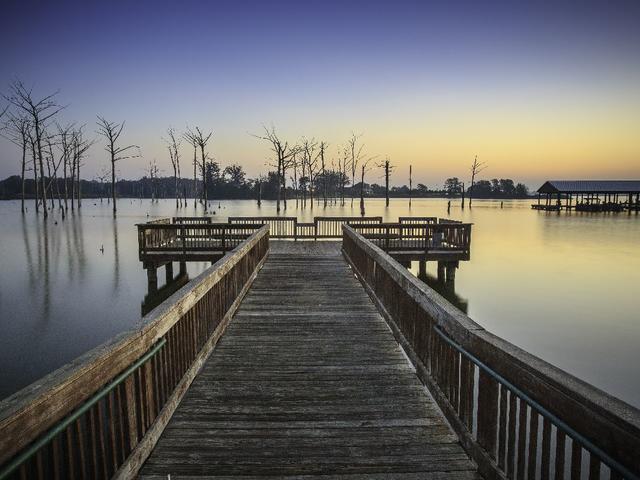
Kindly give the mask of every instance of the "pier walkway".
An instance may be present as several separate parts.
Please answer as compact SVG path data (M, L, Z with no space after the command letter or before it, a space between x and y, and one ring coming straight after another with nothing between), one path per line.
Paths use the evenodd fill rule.
M478 478L473 464L398 345L386 323L342 257L339 242L298 242L274 241L268 258L223 336L180 404L142 470L140 478L159 479L201 475L229 477L237 475L270 476L366 474L367 479L385 473L384 478Z
M231 478L348 479L452 479L583 480L640 480L640 411L485 330L391 258L391 242L397 239L398 225L373 226L384 231L382 238L368 226L349 225L340 219L325 223L341 225L342 241L272 241L269 225L252 225L242 237L228 235L229 227L211 226L225 235L182 225L140 230L142 246L160 249L176 240L173 231L180 230L183 253L189 246L183 239L194 238L193 243L232 239L237 244L213 265L132 324L131 328L0 403L0 479L162 479ZM465 228L440 224L423 227L418 242L428 247L456 249L470 240Z

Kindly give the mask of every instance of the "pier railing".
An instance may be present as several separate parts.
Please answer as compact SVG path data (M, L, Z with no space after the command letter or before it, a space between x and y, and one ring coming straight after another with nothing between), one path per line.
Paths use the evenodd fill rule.
M118 336L0 403L0 478L132 478L143 463L197 372L216 343L266 258L269 245L268 227L261 227L223 259L189 282L141 320L140 325Z
M387 251L415 250L434 251L451 251L460 252L467 260L470 255L471 233L471 224L455 223L383 223L370 225L356 224L350 225L353 229L379 247Z
M141 257L148 254L159 253L180 253L217 250L226 251L234 249L256 231L263 227L263 224L237 224L201 222L191 221L187 223L146 223L137 225L138 230L139 250Z
M380 216L364 217L314 217L313 222L299 222L296 217L272 217L228 217L228 223L213 223L210 217L176 217L138 225L139 247L141 258L146 254L192 252L218 250L225 251L233 248L263 225L269 225L271 239L341 239L343 225L351 226L364 236L387 251L417 250L445 252L458 252L461 260L470 258L471 232L472 224L430 217L400 217L398 222L383 222Z
M398 264L387 254L352 228L344 226L343 252L375 303L385 315L397 338L413 362L421 379L429 389L459 436L464 447L476 462L485 478L543 479L620 478L637 479L640 474L640 411L530 354L485 330Z

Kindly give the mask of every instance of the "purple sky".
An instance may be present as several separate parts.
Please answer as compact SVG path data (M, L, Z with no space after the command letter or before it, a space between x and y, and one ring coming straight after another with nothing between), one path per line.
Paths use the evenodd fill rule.
M161 137L169 125L181 130L188 124L215 131L210 151L223 164L242 163L251 177L266 170L267 146L247 134L260 131L262 124L274 124L282 136L294 142L303 135L329 141L333 157L352 131L362 133L367 153L390 157L398 167L393 183L403 183L410 163L419 181L435 187L449 176L468 177L468 166L476 154L489 165L486 177L511 177L534 186L545 178L640 178L640 2L440 2L205 2L36 2L4 1L0 92L16 76L42 94L60 89L59 101L67 106L60 121L84 123L94 137L96 113L114 121L126 120L125 142L140 144L144 157L118 165L121 177L140 177L150 159L155 158L166 174L171 170ZM0 178L19 172L18 149L0 139ZM108 161L100 144L89 151L84 174L91 179ZM182 152L185 164L191 152L185 147Z

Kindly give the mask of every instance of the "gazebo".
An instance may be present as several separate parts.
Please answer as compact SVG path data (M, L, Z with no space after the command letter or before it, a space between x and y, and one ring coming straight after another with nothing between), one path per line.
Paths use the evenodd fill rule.
M633 210L638 211L640 206L640 180L548 180L538 190L538 202L531 207L540 210L554 210L558 211L562 209L581 211L614 211ZM541 202L545 195L545 203Z

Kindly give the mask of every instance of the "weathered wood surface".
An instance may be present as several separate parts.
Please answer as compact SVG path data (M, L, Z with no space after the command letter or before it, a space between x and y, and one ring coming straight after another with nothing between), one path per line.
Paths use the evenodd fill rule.
M214 352L192 384L142 470L140 478L177 478L191 476L259 478L263 476L318 478L434 478L479 478L457 439L398 346L386 324L339 253L338 242L271 242L270 256Z
M608 467L628 471L623 475L612 474L610 478L640 478L640 410L580 380L488 332L403 268L387 254L349 227L345 227L343 242L344 253L382 313L386 316L397 338L417 368L418 375L428 387L467 450L478 464L480 472L488 478L523 478L535 469L545 478L549 478L552 462L557 472L571 471L576 479L583 468L580 459L584 458L590 470L589 478L609 478ZM477 359L473 364L444 341L445 336ZM501 380L480 374L478 362L499 376ZM556 448L551 443L551 425L545 425L545 421L553 423ZM571 454L564 452L565 439L571 442ZM583 443L582 437L592 444L591 449ZM553 463L552 449L558 452ZM507 404L509 423L507 427Z

